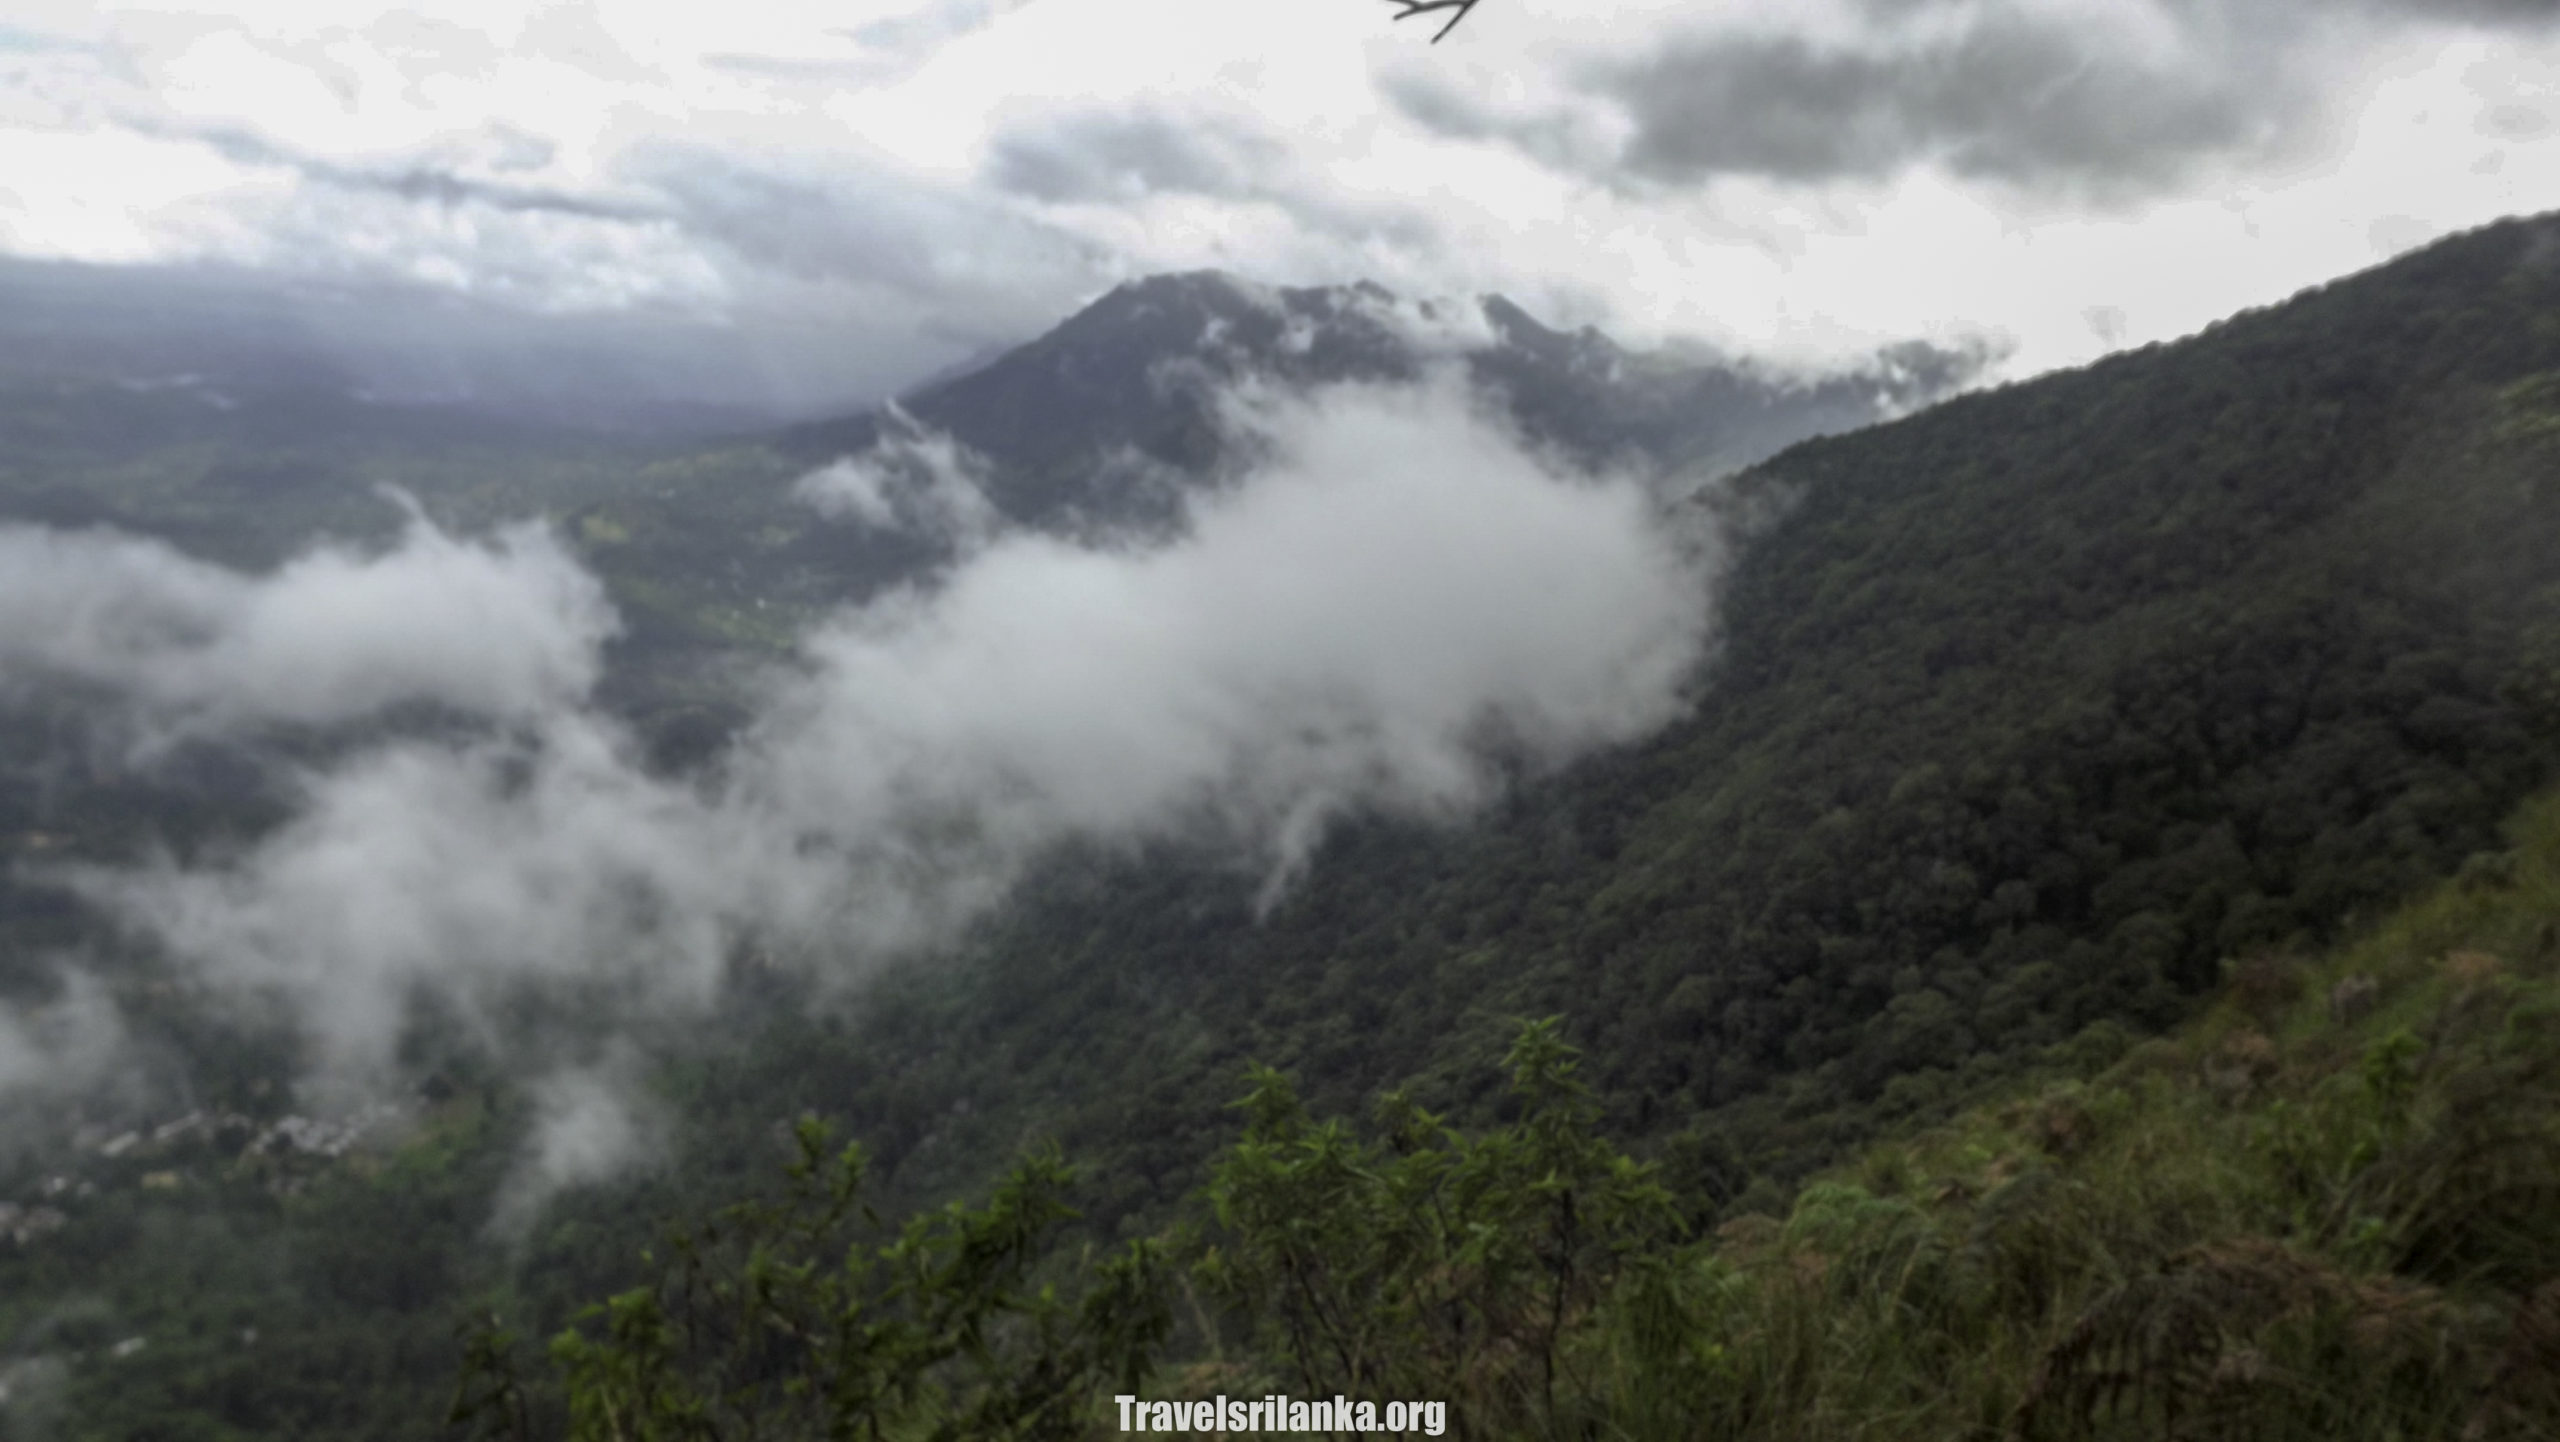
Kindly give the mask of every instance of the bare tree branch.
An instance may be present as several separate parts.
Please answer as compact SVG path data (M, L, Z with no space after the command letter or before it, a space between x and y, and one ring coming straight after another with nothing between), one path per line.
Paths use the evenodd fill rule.
M1393 19L1398 21L1440 11L1451 11L1450 19L1431 37L1434 44L1445 38L1471 11L1478 0L1387 0L1401 7Z

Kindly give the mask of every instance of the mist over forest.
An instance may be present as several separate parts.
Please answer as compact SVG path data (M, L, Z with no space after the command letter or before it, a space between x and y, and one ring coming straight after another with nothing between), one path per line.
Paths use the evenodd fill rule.
M2559 1425L2560 569L2560 14L2541 4L1632 5L1622 17L1524 0L1198 19L1175 5L876 3L828 28L782 12L650 19L610 3L541 12L0 13L0 1015L0 1437L1092 1437L1146 1429L1571 1438L2538 1436Z
M221 1005L282 1005L323 1068L398 1086L397 1055L412 1003L426 997L495 1040L514 994L553 983L604 983L613 1006L648 1012L714 1005L727 968L750 947L837 991L882 957L949 942L1045 850L1069 838L1121 846L1182 837L1260 873L1261 905L1274 904L1343 808L1456 822L1492 795L1503 767L1542 773L1675 715L1710 635L1709 580L1723 540L1707 513L1677 525L1668 500L1631 475L1583 475L1541 456L1451 382L1405 389L1343 387L1296 398L1217 397L1251 462L1175 510L1171 535L1069 537L1009 527L973 477L986 463L944 434L923 432L801 477L791 494L830 523L918 532L950 558L861 602L819 612L735 683L747 713L723 748L682 772L650 768L629 722L595 700L620 620L603 584L539 521L464 539L443 531L402 491L403 530L378 551L326 545L249 574L109 530L3 530L12 672L28 689L75 688L88 699L72 742L141 778L196 751L292 736L320 754L276 759L264 790L287 816L252 838L32 871L77 893Z

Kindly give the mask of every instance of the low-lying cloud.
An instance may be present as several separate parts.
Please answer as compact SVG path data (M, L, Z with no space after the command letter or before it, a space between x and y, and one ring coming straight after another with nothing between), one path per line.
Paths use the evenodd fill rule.
M1270 447L1266 464L1231 490L1195 502L1186 533L1162 548L1120 551L1020 533L990 547L940 585L838 618L806 642L814 671L759 735L764 764L791 797L820 797L831 814L970 814L982 835L1034 842L1067 832L1130 837L1207 809L1243 837L1267 844L1289 814L1312 801L1356 796L1409 813L1448 814L1482 799L1488 775L1478 747L1493 728L1547 760L1636 735L1668 719L1704 635L1696 578L1635 481L1578 478L1529 452L1451 389L1338 391L1320 406L1282 399L1237 408L1237 420Z
M999 530L1003 520L987 493L992 471L985 459L945 434L926 429L893 401L885 407L881 440L863 454L843 457L802 477L793 488L794 497L826 516L855 521L873 528L925 534L972 550Z
M511 1002L559 985L638 1014L708 1003L744 947L844 978L878 955L949 938L1057 841L1199 840L1260 869L1267 902L1305 864L1329 817L1358 806L1415 818L1457 818L1489 797L1508 768L1548 766L1644 734L1675 716L1708 639L1712 551L1668 522L1655 492L1636 477L1580 475L1529 447L1453 383L1235 399L1227 419L1255 460L1232 484L1196 493L1169 540L1080 541L1020 530L988 534L941 573L817 626L730 753L700 776L653 775L623 730L583 695L610 624L589 581L537 530L466 543L419 524L399 549L371 558L324 552L262 579L213 570L135 542L20 538L19 545L94 548L132 599L93 579L93 611L157 616L156 630L96 624L85 677L211 717L268 715L204 678L216 650L304 666L269 709L314 718L413 686L498 719L477 740L396 740L304 776L294 818L229 859L75 872L72 884L224 992L290 1008L333 1075L384 1075L422 993L503 1045ZM807 491L842 497L854 522L901 522L879 479L897 455L818 475ZM956 494L984 464L932 436L908 434L890 447ZM319 606L337 594L405 599L406 629L375 624L388 604ZM491 628L498 598L532 606L512 643ZM418 643L469 635L475 648Z
M32 1101L53 1103L77 1097L93 1100L119 1090L114 1084L119 1067L127 1060L127 1033L123 1020L104 988L91 976L75 970L65 970L55 995L48 1000L25 1004L0 1003L0 1118L9 1107ZM12 1134L10 1129L0 1128L0 1139Z
M535 1115L518 1162L497 1198L490 1229L502 1238L521 1242L537 1219L544 1204L562 1190L610 1180L650 1161L659 1151L661 1130L651 1109L633 1100L643 1094L637 1058L628 1047L619 1047L598 1064L561 1069L542 1078L529 1089Z
M102 531L70 533L22 525L0 526L0 675L14 684L62 680L106 689L125 699L157 731L225 730L265 723L335 724L406 702L433 702L487 718L523 719L546 714L584 694L600 673L599 647L616 625L603 591L540 526L518 526L481 541L457 540L413 510L399 544L379 555L331 545L307 553L271 575L255 578L183 556L164 544Z

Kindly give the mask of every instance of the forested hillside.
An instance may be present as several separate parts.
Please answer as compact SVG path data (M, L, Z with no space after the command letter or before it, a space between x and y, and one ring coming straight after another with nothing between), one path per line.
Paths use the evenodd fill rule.
M1457 1130L1414 1132L1423 1151L1545 1115L1547 1142L1616 1177L1619 1151L1660 1165L1626 1201L1634 1252L1754 1215L1798 1221L1728 1233L1724 1258L1832 1267L1831 1206L1858 1247L1903 1184L1796 1192L1886 1134L1904 1138L1905 1175L1957 1176L1977 1196L2021 1173L1922 1159L1909 1137L2044 1075L2093 1076L2203 1008L2236 965L2281 973L2457 870L2508 908L2478 942L2519 968L2541 965L2539 882L2509 890L2497 828L2560 754L2560 221L2494 225L2202 334L1793 448L1698 497L1733 528L1713 647L1683 719L1642 742L1555 768L1516 759L1503 797L1461 826L1339 815L1306 870L1262 909L1265 873L1173 844L1066 841L965 935L848 989L740 952L713 1011L633 1029L631 1076L667 1124L655 1170L566 1192L501 1240L490 1219L535 1113L523 1081L473 1046L472 1018L426 1011L400 1040L420 1093L396 1141L345 1146L286 1113L298 1043L261 1021L196 1011L149 954L113 974L118 1002L198 1121L22 1162L0 1269L1 1376L96 1436L429 1436L437 1431L467 1301L540 1335L627 1279L646 1237L764 1184L805 1114L866 1147L863 1193L890 1218L985 1193L1027 1149L1054 1139L1078 1171L1070 1188L1035 1167L978 1300L1003 1312L1014 1279L1061 1275L1073 1253L1155 1236L1209 1183L1236 1192L1234 1103L1249 1062L1278 1068L1307 1117L1360 1116L1391 1086ZM464 446L395 476L465 521L504 512L513 486L551 506L627 621L603 696L637 720L665 771L714 751L735 720L724 663L782 650L793 617L930 557L782 512L799 470L837 442L805 433L628 464L584 442L496 482ZM2329 1180L2251 1179L2246 1228L2080 1218L2153 1240L2064 1252L2032 1305L1932 1293L1951 1348L1999 1338L1986 1371L1940 1403L1887 1394L1948 1354L1633 1352L1601 1337L1619 1303L1578 1293L1574 1340L1601 1367L1671 1367L1536 1401L1549 1409L1644 1394L1752 1407L1769 1435L1819 1437L1841 1416L1905 1407L1917 1433L2046 1395L2068 1410L2094 1386L2058 1346L2105 1289L2192 1256L2264 1264L2285 1320L2354 1308L2373 1266L2440 1290L2470 1281L2358 1246L2434 1226L2420 1210L2350 1209L2342 1232L2265 1221L2297 1203L2343 1206ZM58 767L11 772L16 856L147 847L154 796L201 793L205 834L249 837L284 805L256 767L130 793L57 787ZM242 517L208 488L218 466L191 440L89 468L97 520ZM1852 1302L1733 1289L1664 1293L1681 1338L1712 1338L1714 1307L1762 1308L1809 1349ZM1198 411L1174 407L1161 428L1069 448L1025 507L1085 505L1123 441L1177 461ZM1579 1049L1568 1126L1506 1086L1504 1067L1526 1018L1557 1018L1528 1062ZM57 893L11 893L21 969L83 925ZM1194 1361L1210 1330L1276 1314L1250 1271L1228 1273L1228 1321L1183 1320L1160 1357ZM322 526L364 492L253 472L237 483ZM2440 1419L2489 1395L2485 1323L2460 1334L2465 1381L2405 1415ZM1617 401L1660 422L1648 454L1683 461L1680 387ZM1520 1380L1499 1368L1430 1386L1483 1387L1480 1417L1514 1417ZM1254 1121L1273 1157L1301 1138L1268 1087ZM1127 1356L1113 1344L1050 1359L1085 1385ZM39 742L79 736L54 699L19 717ZM12 502L72 503L33 471L2 474ZM1514 332L1568 376L1589 342ZM980 1223L947 1216L905 1259L929 1261ZM526 1005L567 1037L591 992ZM982 389L1060 377L1056 345ZM1909 1224L1941 1240L1975 1224L1969 1202ZM1236 1330L1268 1377L1312 1370ZM2238 1156L2219 1122L2171 1141ZM1520 1150L1477 1155L1513 1195ZM2205 1104L2191 1087L2155 1119L2172 1129ZM2413 978L2436 953L2353 966ZM2517 1275L2479 1307L2508 1307L2539 1281Z
M1040 1271L1041 1248L1072 1215L1074 1172L1051 1156L1027 1159L984 1207L956 1206L887 1240L861 1224L862 1149L836 1156L811 1122L781 1201L746 1203L673 1240L645 1281L561 1337L543 1368L484 1331L461 1397L484 1436L689 1437L883 1428L937 1436L1108 1436L1118 1394L1183 1415L1220 1399L1437 1400L1453 1437L1766 1438L2542 1438L2560 1422L2560 803L2545 795L2516 819L2512 845L2324 957L2269 950L2246 958L2197 1019L2109 1064L2056 1047L1994 1101L1871 1147L1811 1180L1790 1203L1701 1219L1696 1198L1593 1134L1593 1098L1551 1022L1522 1027L1504 1062L1511 1121L1459 1129L1391 1092L1371 1122L1310 1114L1287 1076L1253 1073L1208 1180L1167 1235Z
M1711 1190L1800 1175L1884 1118L1928 1114L2044 1046L2173 1023L2238 954L2321 939L2492 844L2496 820L2547 773L2560 635L2560 228L2548 220L2499 224L2172 345L1948 403L1904 421L1801 446L1745 476L1728 504L1767 515L1730 576L1721 646L1692 717L1649 743L1528 785L1487 825L1458 835L1372 824L1344 828L1277 912L1255 922L1247 880L1170 855L1067 858L987 936L986 959L957 982L919 981L848 1031L822 1029L706 1071L706 1097L789 1095L854 1119L893 1176L948 1187L1028 1133L1056 1132L1095 1169L1106 1219L1146 1210L1198 1180L1234 1071L1249 1056L1299 1071L1327 1106L1404 1078L1463 1115L1494 1104L1489 1078L1514 1016L1561 1014L1616 1129L1667 1146Z

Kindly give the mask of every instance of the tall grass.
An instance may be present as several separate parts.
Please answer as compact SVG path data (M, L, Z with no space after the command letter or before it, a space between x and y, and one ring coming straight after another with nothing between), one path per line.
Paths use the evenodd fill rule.
M2328 956L2246 958L2213 1011L2091 1080L2051 1084L1882 1147L1801 1191L1787 1216L1746 1216L1631 1269L1586 1321L1590 1392L1533 1432L1632 1439L2352 1438L2560 1438L2560 983L2560 800L2541 800L2515 820L2513 844Z

